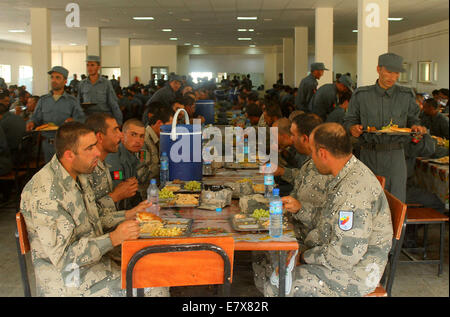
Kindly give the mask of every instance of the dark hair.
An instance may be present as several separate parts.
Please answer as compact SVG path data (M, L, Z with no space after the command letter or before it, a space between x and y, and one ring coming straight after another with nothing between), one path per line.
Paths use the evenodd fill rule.
M153 125L159 120L160 120L164 123L168 122L169 121L172 116L173 118L174 112L171 110L163 109L159 109L159 110L155 112L151 118L149 118L149 125Z
M0 104L0 115L2 115L7 112L9 111L7 110L9 110L7 106L3 104Z
M350 100L352 96L352 92L348 90L347 90L343 93L342 94L339 99L340 103L343 103L344 101L348 101Z
M90 133L94 133L94 131L84 124L76 121L68 122L60 126L56 133L55 142L55 147L57 158L61 159L66 151L70 150L75 153L77 152L79 139L80 137Z
M264 105L265 103L265 111L268 116L273 117L281 118L282 116L281 110L279 104L272 99L268 99L270 100L265 100Z
M34 95L33 94L30 98L35 100L37 104L38 100L39 102L40 96Z
M310 136L311 132L318 126L323 123L323 121L318 115L311 113L304 113L299 115L298 115L293 118L292 123L296 123L295 124L300 135L305 135Z
M0 100L2 100L6 98L7 97L9 97L9 93L0 93Z
M248 117L259 117L262 115L262 111L260 107L256 104L248 104L246 108L246 112Z
M444 88L440 88L442 89L439 89L439 93L441 93L448 97L449 95L449 89Z
M85 124L88 127L96 133L100 132L106 135L108 126L106 122L107 119L115 119L113 116L107 113L93 113L87 117Z
M434 98L429 98L423 101L424 106L425 104L430 106L434 108L434 109L438 109L439 107L439 106L437 102Z
M184 105L185 106L193 106L195 103L195 99L192 97L188 95L184 95L182 98L180 103Z
M341 124L337 123L333 123L325 123L318 126L313 130L314 136L314 145L317 152L320 148L323 148L332 154L334 157L339 158L346 156L352 153L352 145L350 137L345 129Z
M152 114L159 110L159 109L166 108L166 107L162 102L156 101L152 101L154 102L150 102L147 107L147 113L151 113Z
M124 132L129 129L127 128L131 125L133 125L139 127L145 128L144 123L141 121L135 118L131 118L124 123L122 128L122 132Z
M439 94L439 90L436 89L432 91L432 95L438 95Z
M247 99L250 101L254 101L254 102L258 101L259 97L257 93L250 93L247 95Z

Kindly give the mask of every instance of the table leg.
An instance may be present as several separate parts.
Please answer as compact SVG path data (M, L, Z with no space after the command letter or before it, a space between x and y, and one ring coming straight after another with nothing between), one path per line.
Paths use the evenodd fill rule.
M280 249L279 254L279 297L285 297L286 277L286 261L287 251L281 251Z

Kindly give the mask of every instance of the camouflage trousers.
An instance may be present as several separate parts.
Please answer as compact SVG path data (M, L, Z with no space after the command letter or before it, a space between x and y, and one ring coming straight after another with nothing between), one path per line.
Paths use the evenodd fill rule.
M286 291L286 297L335 297L340 296L336 292L329 288L327 284L322 281L315 275L309 272L303 266L295 266L292 271L292 281L291 286ZM267 297L275 297L279 296L279 290L277 285L270 281L274 271L278 266L278 258L275 252L271 251L267 251L265 252L252 252L252 265L254 273L254 280L256 288ZM290 283L286 283L288 288L289 284Z

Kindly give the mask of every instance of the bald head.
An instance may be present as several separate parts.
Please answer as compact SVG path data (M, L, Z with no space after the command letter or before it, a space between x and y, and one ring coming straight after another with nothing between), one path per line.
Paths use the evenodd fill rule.
M343 126L337 123L325 123L319 125L312 131L311 136L316 152L321 148L323 148L336 158L342 158L352 154L352 145L350 137Z

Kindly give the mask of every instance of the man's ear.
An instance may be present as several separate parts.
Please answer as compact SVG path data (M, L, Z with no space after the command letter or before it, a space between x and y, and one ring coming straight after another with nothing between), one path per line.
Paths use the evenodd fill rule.
M75 157L75 153L71 150L66 150L63 155L63 157L66 161L70 162L74 162L73 161Z

